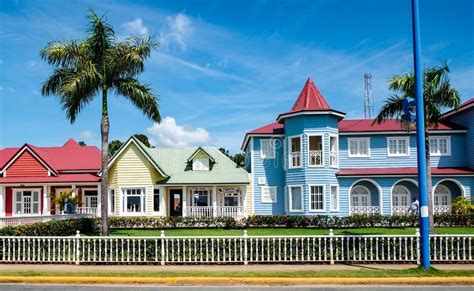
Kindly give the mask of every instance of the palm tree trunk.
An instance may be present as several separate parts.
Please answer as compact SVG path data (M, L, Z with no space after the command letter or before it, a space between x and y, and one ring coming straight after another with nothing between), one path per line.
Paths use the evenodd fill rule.
M102 162L101 197L101 236L108 236L108 222L107 218L108 214L108 149L109 127L109 121L107 107L107 87L103 85L102 92L102 107L101 130L101 136L102 142L101 146L102 154Z
M425 146L426 156L427 176L427 180L428 202L429 223L429 227L430 233L434 233L434 221L433 202L432 179L432 175L430 161L430 155L429 134L427 128L425 131Z

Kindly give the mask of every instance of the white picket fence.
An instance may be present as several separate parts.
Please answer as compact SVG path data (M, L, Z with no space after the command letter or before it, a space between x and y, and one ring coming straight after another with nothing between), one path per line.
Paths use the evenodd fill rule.
M245 230L243 236L195 237L165 236L163 230L160 237L89 237L78 234L74 237L0 237L0 263L55 263L88 264L245 264L272 263L419 263L420 255L419 251L420 245L419 233L412 235L333 235L332 231L327 235L289 236L249 236ZM435 262L474 263L474 235L434 235L430 238L431 244L431 260Z

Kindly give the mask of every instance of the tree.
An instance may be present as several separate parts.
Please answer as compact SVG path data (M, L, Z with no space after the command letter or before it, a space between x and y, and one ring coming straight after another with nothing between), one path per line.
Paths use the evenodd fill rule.
M438 127L442 117L443 110L448 109L458 108L461 100L459 94L456 89L452 88L450 82L448 75L450 71L447 62L442 65L424 69L423 78L423 91L425 119L425 136L427 173L428 193L428 205L430 221L430 231L433 232L434 223L433 219L432 186L432 182L430 160L429 133L428 128L431 126ZM382 123L384 120L400 116L403 111L402 106L403 101L408 97L416 98L415 93L415 82L413 73L409 73L404 75L396 75L391 78L389 82L389 89L396 93L389 97L381 109L377 117L375 118L374 123Z
M55 95L65 111L70 122L74 123L80 111L96 97L101 95L102 112L101 123L102 176L101 183L101 235L108 235L107 207L108 155L109 120L108 113L108 95L111 90L129 100L148 117L157 123L161 121L156 97L149 86L141 83L136 77L144 71L144 62L150 55L152 50L158 47L158 43L148 36L134 36L121 41L117 41L113 27L105 21L104 16L100 17L91 9L87 13L88 22L87 38L80 40L58 41L50 42L40 53L42 59L52 66L52 73L44 82L42 88L42 95Z
M84 141L80 141L77 143L81 146L87 146L85 142Z
M112 157L118 150L121 146L122 146L123 142L119 140L113 140L113 141L109 143L108 153L109 157Z
M229 155L229 151L224 148L220 147L222 148L219 148L218 150L228 157L231 158L230 153Z
M244 154L240 153L235 155L234 155L232 159L236 163L238 167L242 167L245 166L245 158Z
M134 134L135 139L136 138L146 146L148 147L152 147L147 136L143 134Z

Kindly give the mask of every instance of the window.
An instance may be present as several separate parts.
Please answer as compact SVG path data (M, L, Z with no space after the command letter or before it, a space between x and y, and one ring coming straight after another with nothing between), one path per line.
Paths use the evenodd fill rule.
M145 192L146 192L145 188L124 188L123 190L122 188L123 202L123 211L124 213L133 214L143 214L145 211Z
M324 186L309 186L310 192L310 210L313 211L319 211L324 210Z
M330 146L329 150L330 158L330 167L338 167L338 137L336 136L330 136Z
M194 206L209 206L209 190L206 188L201 187L197 187L192 189L193 205Z
M261 139L260 142L261 142L261 146L260 153L261 159L274 159L275 157L275 146L273 140L269 139Z
M352 205L350 206L357 207L364 206L369 206L369 203L370 191L367 187L360 185L358 185L353 188L351 192L351 199Z
M221 197L221 206L227 206L236 207L240 205L241 193L241 189L238 187L224 187L222 188L218 188L218 196Z
M84 205L85 207L96 208L98 207L98 194L97 190L84 190Z
M321 136L309 136L308 138L309 142L308 144L309 148L308 155L309 162L309 166L323 166L323 137Z
M397 185L393 188L392 201L392 206L395 207L406 207L410 206L410 199L411 193L408 188L402 185Z
M339 196L338 186L336 185L332 185L330 186L331 192L330 202L331 211L338 211L339 209L339 204L338 194Z
M153 193L153 211L156 212L160 212L161 197L160 193L160 189L158 188L154 188Z
M434 206L437 207L446 207L450 206L451 198L451 192L448 187L447 187L443 185L438 185L434 193Z
M205 171L209 170L209 159L207 158L196 158L194 159L193 160L193 171Z
M387 138L387 146L388 156L409 156L409 137L391 137Z
M298 137L294 137L289 139L289 168L301 167L301 139L298 135Z
M40 190L29 190L24 189L20 190L15 190L15 205L14 214L40 214Z
M113 188L109 188L109 214L114 214L115 212L115 189Z
M369 157L370 155L370 138L349 138L348 141L349 146L348 155L350 157Z
M450 137L430 137L429 143L430 147L430 155L435 156L447 156L451 155L451 152Z
M269 186L262 186L261 189L261 202L264 203L277 203L277 187Z
M302 198L302 187L300 186L290 186L289 189L289 194L290 198L289 201L290 205L289 206L290 211L303 211Z

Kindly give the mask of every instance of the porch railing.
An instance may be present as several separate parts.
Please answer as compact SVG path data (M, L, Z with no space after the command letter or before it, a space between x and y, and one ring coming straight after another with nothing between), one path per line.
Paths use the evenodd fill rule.
M76 213L81 214L91 214L95 216L97 213L97 208L95 207L77 207L76 209Z
M323 165L322 152L321 150L310 150L309 153L309 158L310 166L321 166Z
M66 220L76 218L88 217L92 217L94 215L84 213L80 214L79 212L75 214L71 214L51 215L46 215L24 216L0 217L0 227L9 226L13 226L29 224L40 222L47 222L53 220Z
M449 205L445 205L443 206L439 205L435 205L433 209L434 213L450 213L451 211L451 206Z
M411 214L411 207L409 206L393 206L392 209L392 214L395 215L404 215Z
M149 237L106 237L90 236L82 237L79 233L74 237L24 237L6 236L0 237L0 263L47 263L80 264L162 264L242 264L321 263L325 264L344 263L417 263L420 259L420 241L419 232L413 235L336 235L330 230L329 235L281 236L249 236L245 230L241 236L198 237L194 236L166 236L162 230L161 236ZM431 235L430 239L431 261L436 262L465 263L474 263L474 235Z
M197 217L230 217L237 218L243 216L243 206L219 206L215 209L211 206L186 206L186 216Z
M374 214L379 214L380 212L380 207L378 206L351 206L351 214L369 214L367 215Z

